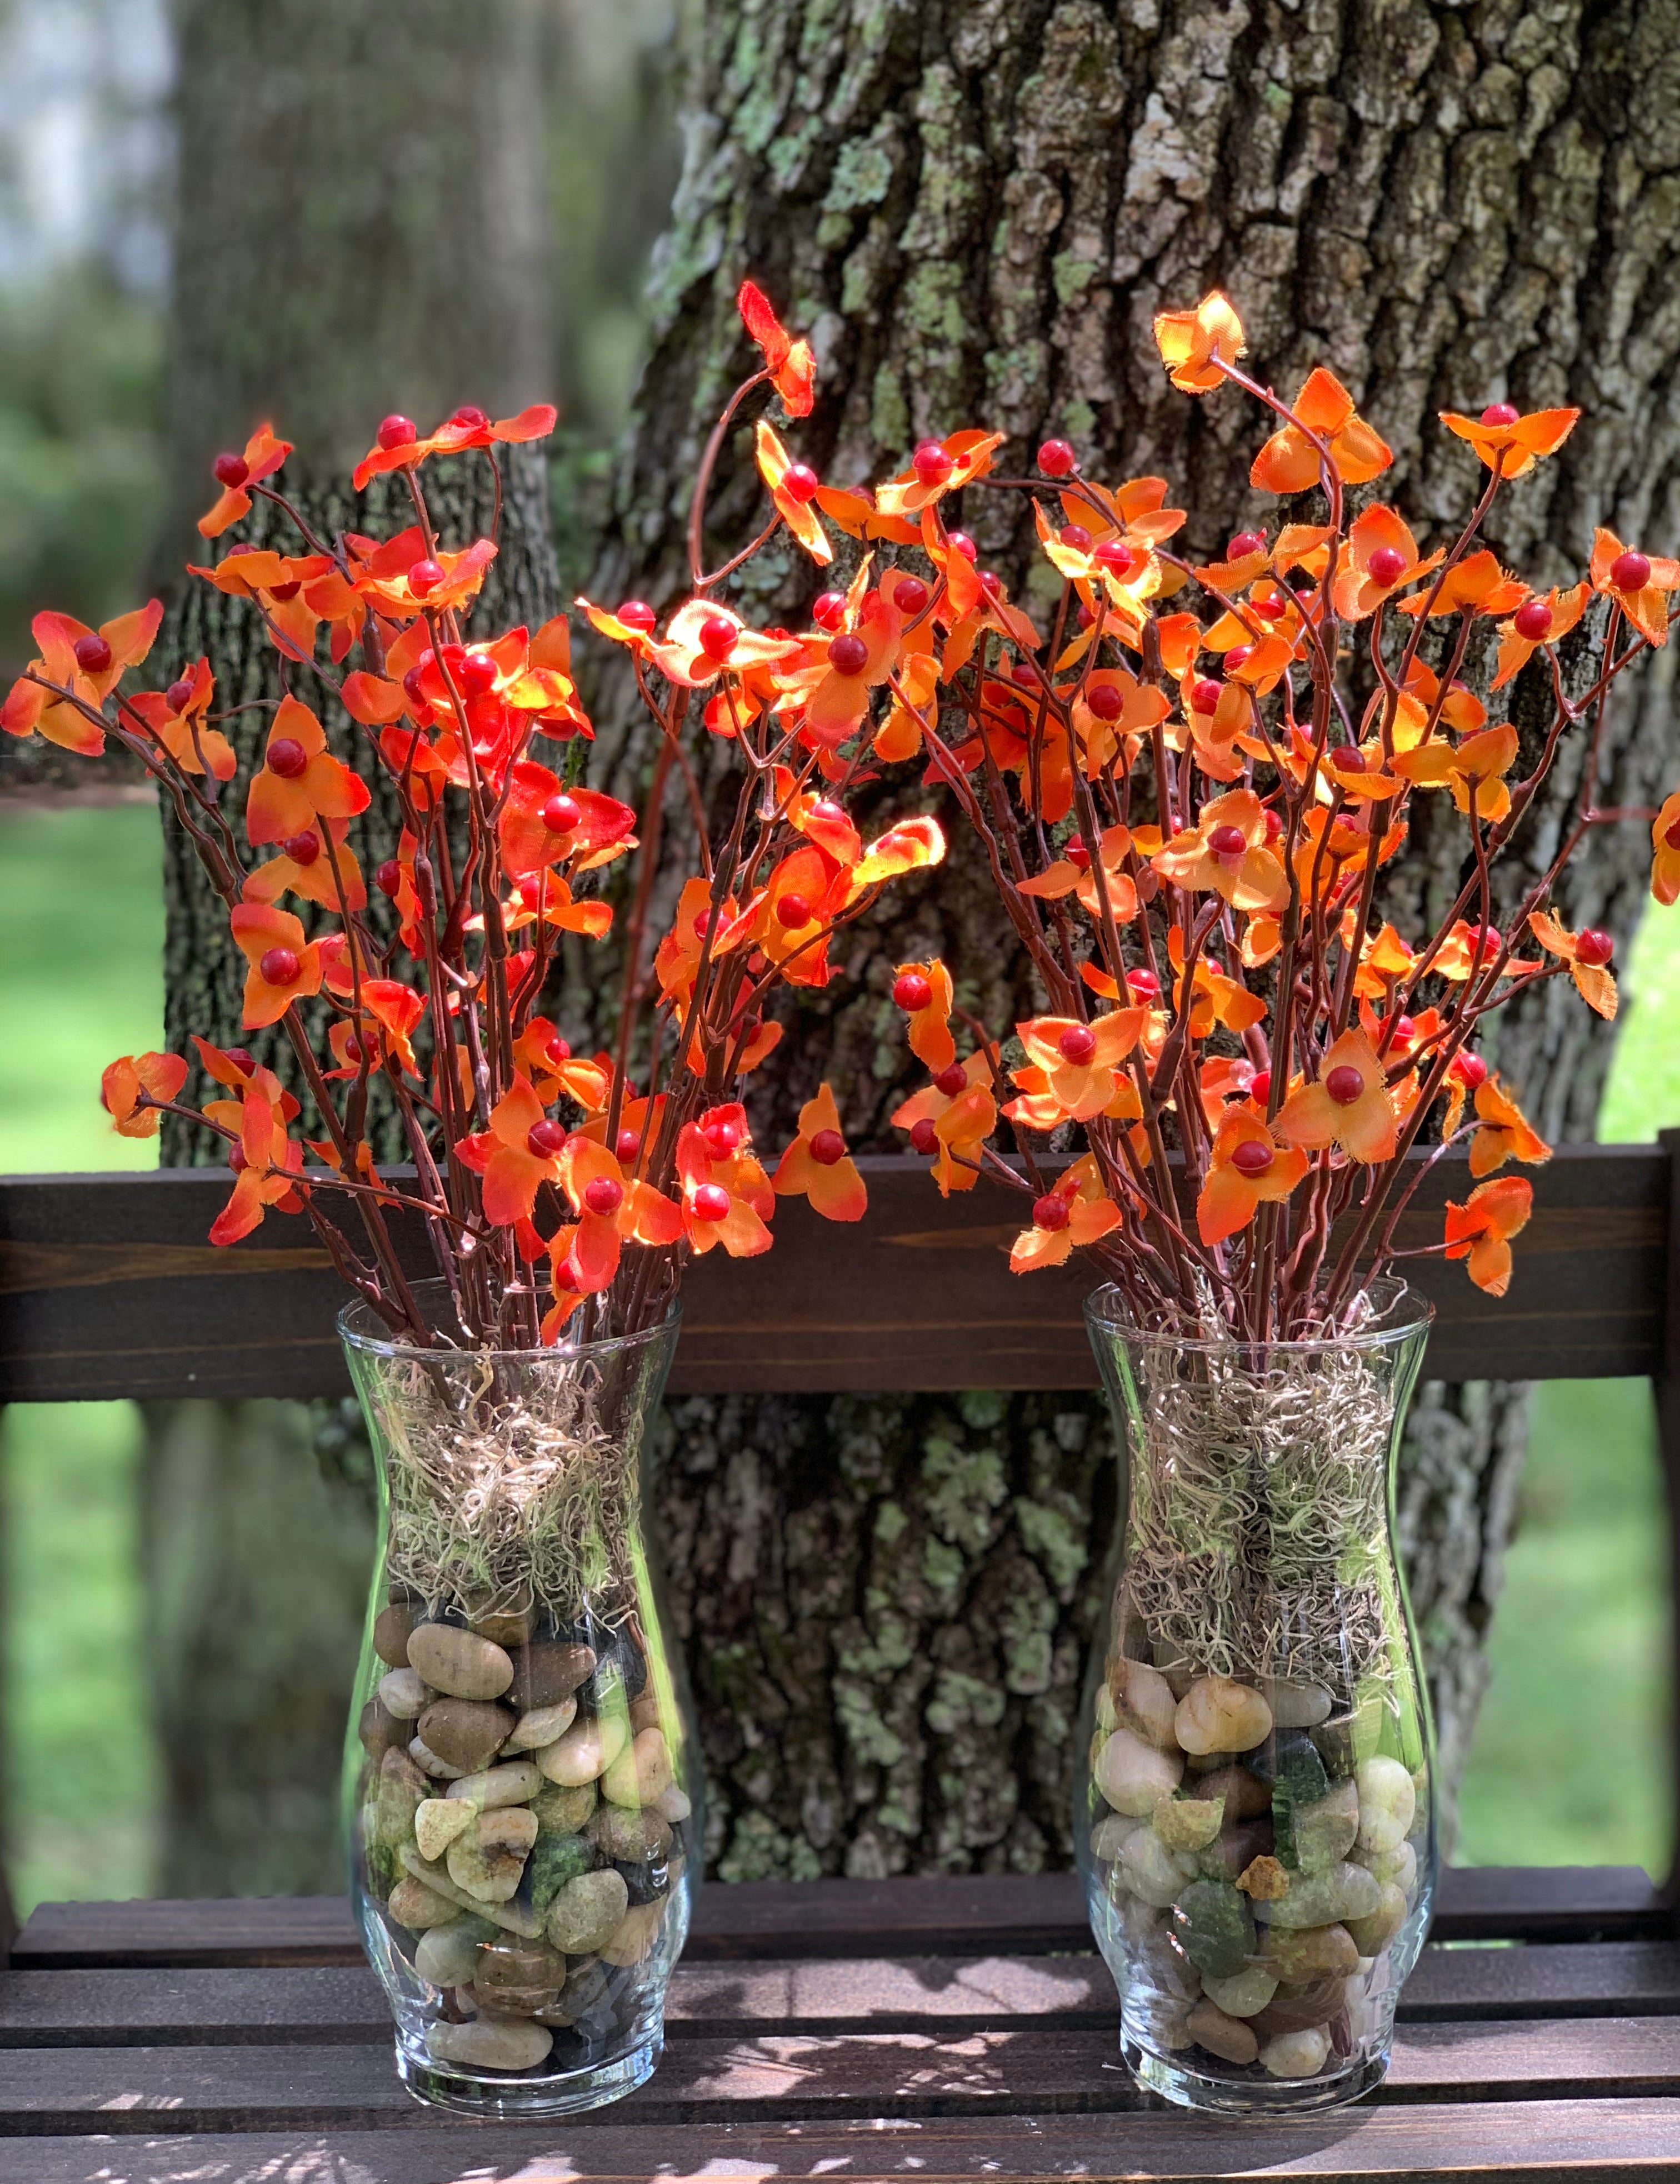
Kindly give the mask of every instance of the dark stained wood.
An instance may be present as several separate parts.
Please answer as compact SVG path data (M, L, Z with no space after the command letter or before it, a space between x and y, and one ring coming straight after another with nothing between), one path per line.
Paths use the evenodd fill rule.
M701 1890L685 1964L785 1958L796 1950L804 1958L1089 1953L1091 1942L1076 1876L1063 1873L1037 1875L922 1876L881 1881L840 1880L713 1884ZM41 1904L15 1941L12 1964L19 1970L133 1966L359 1965L364 1959L347 1899L337 1897ZM1446 1869L1432 1930L1436 1940L1507 1939L1532 1942L1664 1938L1672 1923L1655 1886L1639 1868Z
M935 2031L944 2036L1018 2025L1113 2029L1119 2008L1114 1985L1101 1959L1093 1953L1049 1957L786 1958L743 1964L683 1962L674 1975L665 2015L670 2038L723 2037L771 2026L817 2036L854 2031ZM389 2045L389 2008L370 1970L270 1967L220 1970L166 1966L150 1969L0 1972L0 2048L227 2045ZM1400 1997L1400 2020L1413 2024L1533 2018L1680 2014L1680 1944L1631 1943L1428 1947Z
M654 2079L611 2111L621 2121L798 2120L804 2118L1126 2112L1144 2103L1118 2057L1113 2031L1010 2029L952 2037L923 2031L671 2041ZM414 2103L391 2069L350 2046L0 2049L0 2134L41 2136L85 2131L92 2118L114 2134L147 2131L164 2112L177 2127L209 2131L438 2129L446 2114ZM1397 2032L1389 2079L1372 2098L1381 2105L1406 2101L1609 2098L1680 2094L1680 2045L1672 2018L1627 2018L1405 2026Z
M1252 2123L1160 2112L1101 2117L995 2117L807 2123L797 2130L747 2123L670 2127L623 2123L615 2110L593 2125L476 2128L459 2124L423 2132L334 2131L326 2148L317 2132L0 2140L1 2184L480 2184L492 2177L538 2184L644 2184L652 2177L728 2184L768 2184L771 2178L911 2179L930 2184L941 2179L1081 2180L1081 2184L1225 2184L1287 2172L1330 2184L1411 2184L1473 2172L1506 2184L1647 2184L1680 2164L1680 2101L1644 2098L1356 2108L1327 2117L1267 2123L1262 2141Z
M348 1388L331 1323L343 1291L303 1220L276 1216L243 1244L218 1251L203 1240L228 1187L220 1170L0 1180L0 1401L163 1396L341 1394ZM761 1260L724 1264L717 1253L693 1264L685 1283L685 1332L672 1382L677 1391L1088 1387L1093 1378L1080 1313L1089 1275L1075 1267L1022 1279L1009 1274L1004 1253L1017 1224L1010 1198L995 1188L941 1201L918 1159L867 1158L871 1212L857 1225L822 1223L798 1201L779 1209L776 1250ZM1408 1272L1435 1301L1439 1316L1426 1369L1437 1377L1607 1377L1660 1371L1664 1335L1670 1158L1655 1147L1568 1148L1533 1174L1538 1197L1510 1295L1495 1301L1474 1290L1459 1267L1412 1260ZM1432 1169L1402 1228L1406 1245L1438 1240L1440 1206L1470 1186L1463 1162L1455 1156ZM410 1263L426 1270L424 1239L414 1226L401 1230Z

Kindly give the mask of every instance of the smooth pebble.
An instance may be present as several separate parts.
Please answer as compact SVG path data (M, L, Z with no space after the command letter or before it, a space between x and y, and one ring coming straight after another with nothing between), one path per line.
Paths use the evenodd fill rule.
M1162 1797L1177 1789L1183 1772L1181 1755L1160 1750L1129 1730L1121 1726L1106 1739L1096 1759L1094 1772L1097 1786L1108 1803L1118 1812L1138 1817L1149 1816Z
M572 1724L576 1714L576 1699L569 1698L551 1706L535 1709L520 1716L505 1742L503 1751L511 1752L537 1750L558 1740Z
M429 1798L418 1806L414 1815L414 1838L422 1857L431 1862L443 1856L449 1845L470 1826L475 1817L473 1807L446 1798Z
M1252 2028L1241 2019L1231 2016L1204 1996L1190 2011L1185 2023L1193 2041L1225 2060L1241 2067L1253 2064L1256 2058L1259 2044Z
M1275 1726L1280 1729L1310 1729L1327 1721L1332 1709L1332 1696L1327 1688L1314 1683L1284 1680L1277 1681L1267 1688Z
M629 1907L628 1888L623 1876L609 1867L577 1876L561 1888L549 1906L545 1927L552 1946L570 1956L594 1954L615 1935Z
M414 1931L446 1925L458 1918L457 1908L424 1883L408 1875L396 1884L387 1903L389 1914L397 1924Z
M1215 2004L1229 2016L1238 2018L1250 2018L1270 2003L1280 1982L1277 1977L1260 1964L1247 1965L1227 1979L1206 1979L1204 1990Z
M1412 1826L1417 1800L1411 1774L1398 1759L1378 1754L1360 1763L1355 1776L1360 1808L1359 1844L1367 1851L1394 1851L1405 1840Z
M1161 1910L1169 1908L1195 1870L1193 1859L1176 1858L1151 1828L1140 1826L1128 1837L1118 1857L1115 1875L1140 1901Z
M475 1773L486 1767L499 1749L515 1725L516 1716L504 1705L448 1696L428 1707L417 1723L418 1735L429 1748L460 1773Z
M1212 1799L1177 1797L1162 1799L1155 1808L1152 1823L1154 1831L1169 1850L1177 1852L1192 1852L1208 1847L1219 1834L1224 1808L1223 1797Z
M1210 1676L1199 1679L1180 1701L1175 1714L1175 1735L1182 1750L1197 1754L1245 1752L1263 1742L1272 1730L1271 1709L1261 1692L1231 1679Z
M400 1602L387 1605L375 1619L371 1639L375 1654L390 1667L399 1668L408 1666L407 1641L416 1619L416 1610L410 1603Z
M672 1785L673 1771L670 1752L663 1732L655 1726L637 1732L632 1742L604 1769L599 1780L603 1797L615 1805L634 1808L651 1805Z
M465 2023L435 2022L427 2029L427 2050L436 2059L473 2067L515 2070L531 2069L548 2058L554 2042L551 2031L528 2020L496 2017L487 2014Z
M1145 1663L1120 1657L1110 1667L1107 1686L1114 1702L1117 1724L1126 1726L1159 1748L1169 1751L1176 1747L1175 1719L1177 1702L1165 1677Z
M1287 1894L1268 1906L1268 1916L1272 1925L1300 1928L1360 1919L1377 1909L1381 1898L1381 1885L1366 1869L1343 1860L1319 1874L1293 1877Z
M415 1947L414 1960L417 1974L432 1986L444 1987L464 1985L474 1976L481 1940L498 1930L487 1922L454 1912L451 1925L435 1926L422 1934Z
M434 1781L451 1782L461 1777L465 1770L452 1765L431 1749L420 1736L415 1736L408 1746L408 1754L420 1770Z
M449 1787L448 1798L485 1809L526 1803L542 1789L544 1781L537 1766L529 1760L512 1762L461 1778Z
M507 1903L518 1891L526 1856L537 1841L538 1828L535 1817L524 1808L509 1806L477 1814L472 1825L450 1845L444 1860L452 1881L482 1903Z
M1360 1802L1355 1782L1345 1780L1335 1785L1325 1797L1310 1804L1287 1808L1287 1819L1280 1814L1277 1835L1280 1856L1306 1875L1324 1870L1346 1857L1354 1846L1360 1827Z
M1349 1921L1349 1930L1360 1954L1374 1958L1382 1954L1405 1922L1409 1908L1406 1896L1394 1882L1381 1883L1381 1896L1377 1908L1367 1915Z
M621 1715L590 1716L576 1722L560 1739L535 1754L536 1763L548 1780L568 1787L594 1781L624 1749L628 1740L628 1726Z
M503 1646L452 1624L432 1622L415 1625L408 1641L409 1664L435 1690L458 1699L482 1702L494 1700L508 1691L514 1680L514 1662Z
M1269 2075L1279 2078L1307 2078L1320 2073L1330 2053L1330 2037L1325 2027L1316 2028L1279 2035L1268 2041L1260 2052L1259 2061Z
M381 1680L376 1695L388 1713L400 1721L415 1721L437 1695L411 1666L391 1669Z

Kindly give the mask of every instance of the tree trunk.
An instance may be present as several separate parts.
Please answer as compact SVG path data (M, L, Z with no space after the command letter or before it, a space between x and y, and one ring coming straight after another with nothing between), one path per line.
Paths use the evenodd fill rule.
M208 462L267 416L298 447L280 481L318 529L384 528L388 487L353 497L347 476L385 412L401 409L426 429L465 399L503 415L547 391L550 376L542 11L537 0L194 0L181 11L181 182L172 403L174 549L210 560L189 524L213 493ZM342 1879L332 1824L338 1757L360 1630L372 1513L369 1476L339 1412L252 1404L154 1409L147 1471L154 1688L167 1789L164 1891L193 1895L337 1888ZM290 1069L275 1035L241 1031L242 960L180 830L166 823L166 1045L184 1053L189 1028ZM484 618L537 624L555 608L546 467L539 450L515 449L509 461L500 550L479 608ZM194 583L177 593L158 658L210 657L222 706L274 692L273 654L244 604ZM464 460L433 500L453 539L488 528L492 480L482 456ZM203 1134L165 1124L164 1162L214 1160ZM261 502L240 537L291 548L286 526ZM243 761L260 745L267 716L247 713L229 724ZM302 677L298 694L321 710L340 751L352 748L347 723Z
M1492 543L1537 584L1575 577L1599 521L1666 551L1680 511L1672 242L1680 208L1680 0L1603 5L1177 0L720 0L704 12L690 84L687 169L656 266L654 342L619 485L620 524L597 575L603 596L680 597L685 488L720 398L745 361L732 292L748 272L817 340L823 399L797 448L837 483L883 476L921 435L980 423L1008 430L1015 468L1047 432L1065 433L1106 476L1160 471L1193 514L1187 541L1200 554L1277 510L1243 484L1260 421L1238 396L1192 402L1168 387L1149 337L1151 313L1225 286L1248 325L1254 368L1288 390L1320 359L1343 376L1397 449L1382 493L1427 524L1471 504L1474 460L1432 423L1437 409L1577 402L1587 414L1566 448L1505 499ZM714 1850L726 1875L1065 1863L1076 1662L1110 1525L1105 1426L1094 1398L694 1401L676 1404L671 1530L714 1763ZM1421 1391L1409 1440L1401 1529L1450 1784L1457 1779L1486 1676L1482 1657L1522 1457L1525 1390L1494 1382ZM805 1003L796 1059L768 1089L767 1134L829 1073L855 1139L882 1144L908 1067L887 996L893 961L943 951L972 1007L998 1025L1034 1006L983 877L959 859L911 897L904 887L832 993ZM1486 1044L1553 1138L1589 1137L1610 1042L1558 981ZM1668 722L1666 655L1613 710L1602 801L1638 804L1661 790ZM1566 913L1630 937L1645 897L1644 829L1599 829L1566 883ZM979 491L961 515L987 561L1032 593L1030 521L1021 497ZM1439 910L1459 850L1420 823L1393 896ZM742 580L743 608L793 616L820 586L808 568L767 556ZM719 538L743 538L758 489L745 429L728 454L713 505ZM1578 789L1578 757L1557 767L1553 809ZM1519 854L1504 869L1505 911L1529 875Z

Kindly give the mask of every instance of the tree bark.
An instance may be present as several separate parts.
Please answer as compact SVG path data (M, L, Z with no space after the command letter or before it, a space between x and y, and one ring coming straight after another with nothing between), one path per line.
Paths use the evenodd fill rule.
M796 450L841 484L898 468L916 437L976 423L1007 430L1015 470L1046 432L1066 433L1106 477L1160 471L1189 510L1193 553L1279 514L1243 482L1260 421L1238 396L1193 402L1168 387L1149 337L1151 314L1223 285L1245 318L1254 368L1289 392L1316 361L1336 370L1397 451L1381 492L1429 528L1471 504L1474 460L1432 423L1436 410L1577 403L1586 414L1564 452L1508 493L1490 537L1537 585L1578 575L1598 521L1667 551L1680 514L1672 241L1680 202L1680 2L1390 0L717 0L697 28L681 187L656 264L654 336L597 582L603 596L680 597L687 485L719 400L746 363L732 294L749 272L817 342L822 401ZM1065 1863L1074 1679L1109 1526L1104 1423L1094 1398L679 1402L670 1529L711 1741L714 1854L729 1875ZM1492 1382L1420 1391L1408 1440L1400 1529L1451 1786L1461 1767L1485 1680L1483 1653L1522 1459L1525 1390ZM759 1118L772 1135L824 1073L833 1077L854 1140L887 1144L888 1110L912 1078L887 995L893 961L942 951L967 1003L998 1026L1034 1006L982 875L959 857L858 939L843 979L804 1006ZM1486 1045L1552 1138L1590 1136L1610 1037L1556 981ZM1667 655L1612 708L1601 802L1646 802L1666 786ZM1644 829L1598 831L1563 890L1566 915L1630 937L1645 899ZM1030 521L1021 497L980 492L962 510L986 560L1034 597ZM1397 914L1438 912L1457 877L1457 844L1419 824L1390 896ZM822 585L804 564L767 554L738 584L744 610L792 617ZM745 538L758 490L745 428L727 454L712 506L718 539ZM1579 748L1558 767L1535 855L1579 783ZM1505 865L1499 900L1507 913L1533 868L1519 853Z
M317 530L383 529L398 504L383 482L359 499L347 477L384 413L400 409L426 429L465 399L503 415L548 391L551 375L542 10L537 0L482 0L471 9L415 0L191 0L180 14L181 164L173 357L171 562L214 558L190 526L211 495L208 462L267 416L298 448L279 481ZM337 1409L251 1405L158 1407L150 1419L147 1509L154 1696L167 1787L164 1891L193 1895L336 1889L342 1880L333 1819L339 1752L360 1630L371 1530L371 1474ZM166 1045L188 1055L187 1031L249 1047L288 1077L292 1061L274 1035L241 1030L242 961L183 836L166 821ZM546 466L539 450L508 450L501 547L478 608L486 621L535 626L555 610ZM164 661L209 655L221 706L274 694L274 655L246 604L194 582L178 591L158 650ZM479 455L446 471L432 503L453 541L488 529L491 471ZM164 1163L215 1160L205 1134L165 1122ZM243 761L235 813L269 716L252 712L227 724ZM345 753L361 738L304 675L297 684ZM240 537L295 550L289 526L262 502ZM379 797L365 839L397 838L388 800ZM209 1096L195 1076L184 1097Z

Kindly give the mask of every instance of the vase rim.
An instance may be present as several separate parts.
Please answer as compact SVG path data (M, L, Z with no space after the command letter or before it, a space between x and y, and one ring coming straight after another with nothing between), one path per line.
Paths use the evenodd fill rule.
M1360 1291L1374 1305L1374 1313L1359 1326L1339 1333L1260 1343L1233 1334L1215 1337L1182 1334L1169 1329L1142 1326L1128 1314L1117 1284L1104 1284L1085 1298L1084 1314L1089 1332L1111 1334L1133 1343L1202 1354L1302 1357L1331 1351L1379 1351L1397 1348L1411 1338L1428 1334L1436 1310L1428 1299L1399 1277L1382 1276Z
M679 1331L682 1312L681 1298L674 1298L664 1318L639 1332L580 1343L564 1342L519 1348L451 1343L426 1348L392 1334L365 1298L354 1297L342 1307L335 1318L338 1334L347 1349L390 1358L410 1358L435 1363L443 1358L476 1359L488 1356L501 1362L569 1363L581 1360L593 1361L643 1347ZM410 1292L424 1308L430 1299L446 1303L453 1298L450 1285L443 1277L431 1277L409 1283Z

